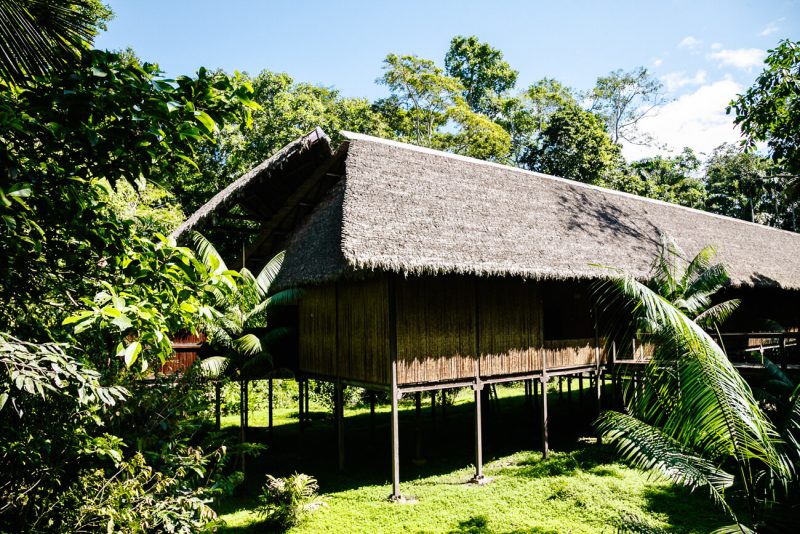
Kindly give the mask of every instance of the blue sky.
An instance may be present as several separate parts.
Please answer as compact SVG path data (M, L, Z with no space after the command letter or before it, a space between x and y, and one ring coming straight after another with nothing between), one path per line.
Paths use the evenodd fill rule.
M589 89L598 77L612 70L646 66L663 81L669 102L642 124L667 148L674 150L686 145L706 153L723 141L734 141L737 135L723 109L729 100L751 84L761 69L764 52L783 38L800 39L800 1L631 1L599 2L563 0L559 2L491 1L306 1L110 0L116 17L96 43L97 47L113 49L132 47L142 59L158 62L169 75L193 73L199 66L256 73L263 69L287 72L297 80L336 87L346 96L381 97L386 89L375 84L386 53L413 53L441 62L453 35L475 35L503 51L508 62L520 72L519 88L547 75L579 89ZM653 154L661 148L625 147L629 159Z

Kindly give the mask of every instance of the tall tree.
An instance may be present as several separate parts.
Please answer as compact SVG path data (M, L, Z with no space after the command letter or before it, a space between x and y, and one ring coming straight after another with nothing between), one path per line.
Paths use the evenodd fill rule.
M623 140L634 144L645 144L653 141L648 135L639 131L638 123L658 106L665 102L660 92L663 86L658 80L652 77L644 67L639 67L629 72L618 70L598 79L595 86L589 94L592 103L590 110L599 114L605 122L613 142L618 143Z
M535 146L542 131L545 127L550 116L556 111L567 105L577 105L574 95L574 91L554 79L544 78L531 85L518 96L497 98L495 106L497 110L494 120L506 129L511 138L510 161L517 166L523 166L524 155Z
M623 162L619 146L612 142L604 127L601 118L574 105L568 105L553 113L541 135L538 145L531 148L523 158L524 165L529 169L564 177L587 183L604 184L619 172Z
M469 107L475 112L491 116L495 115L497 111L494 100L515 86L518 74L503 58L502 52L492 47L487 43L481 43L476 36L456 36L451 40L450 47L445 57L445 70L448 75L459 80L463 86L463 97Z
M389 54L384 61L384 75L377 81L388 87L392 94L394 107L402 110L407 118L410 131L397 132L398 136L423 146L433 146L437 130L447 122L447 110L454 105L463 88L459 81L445 74L433 61L411 55L403 55Z
M735 122L741 129L745 137L744 144L748 149L754 149L758 141L766 141L773 160L784 168L785 173L775 173L788 184L789 193L796 198L800 196L800 42L787 39L780 42L775 49L770 50L765 61L766 67L756 80L752 87L732 101L727 109L728 113L735 112Z
M174 193L187 213L193 212L211 197L253 166L259 163L288 143L318 126L336 138L340 129L382 136L392 135L379 112L366 99L342 97L337 90L304 83L298 83L287 74L264 70L252 79L243 74L242 79L252 84L254 101L261 108L253 110L251 128L243 128L234 124L215 132L213 139L201 142L195 158L200 171L187 163L176 176L172 176L163 184Z
M706 209L716 213L753 222L790 229L794 229L795 225L794 211L796 202L786 194L785 184L780 178L776 178L776 166L770 159L731 144L724 144L713 151L706 164L705 177L707 192Z
M686 146L680 155L670 157L658 156L643 159L632 163L628 166L627 183L619 183L619 188L639 195L700 209L705 207L706 194L705 185L699 176L700 161L692 150Z

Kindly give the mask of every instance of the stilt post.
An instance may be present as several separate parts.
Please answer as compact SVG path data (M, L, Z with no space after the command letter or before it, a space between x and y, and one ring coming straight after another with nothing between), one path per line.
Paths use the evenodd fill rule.
M335 385L336 396L335 405L337 425L338 467L339 471L344 471L345 467L345 450L344 427L344 387L338 379Z
M221 425L221 384L217 381L215 384L215 418L216 430L220 431Z
M484 386L479 380L474 386L475 414L475 475L472 482L481 483L484 481L483 466L483 454L482 431L482 397L481 392Z
M273 417L274 399L273 380L271 377L268 381L268 428L271 436L273 429Z

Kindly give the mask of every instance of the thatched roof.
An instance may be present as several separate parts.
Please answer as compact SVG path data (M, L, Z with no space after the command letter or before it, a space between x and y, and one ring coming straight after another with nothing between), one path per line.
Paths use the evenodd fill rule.
M321 146L325 157L332 155L328 137L319 127L282 148L266 160L243 175L217 194L193 214L171 234L174 238L180 239L194 229L199 229L205 226L215 218L222 216L239 202L247 201L254 189L262 189L264 183L276 176L285 175L290 168L296 165L296 160L302 160L312 148L317 148Z
M343 131L347 141L341 152L344 164L344 174L283 244L288 251L279 282L281 286L310 284L377 271L416 274L458 273L485 276L514 276L537 279L585 279L609 275L596 264L621 268L644 279L659 248L661 234L667 233L691 256L708 243L717 246L720 260L729 266L734 285L766 285L800 289L800 272L795 263L800 256L800 235L662 202L524 170Z

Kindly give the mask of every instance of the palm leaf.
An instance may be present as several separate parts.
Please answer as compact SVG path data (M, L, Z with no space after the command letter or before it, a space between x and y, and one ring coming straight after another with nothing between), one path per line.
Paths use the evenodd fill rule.
M230 358L219 356L211 356L200 361L200 369L202 374L207 377L216 378L223 376L228 368L231 362Z
M603 437L613 444L625 459L641 469L654 470L678 484L686 486L692 489L707 488L712 499L730 515L735 516L725 500L723 494L724 489L730 487L734 481L734 477L681 445L658 429L628 415L611 411L602 413L596 424Z
M285 251L282 251L277 254L266 264L257 277L258 286L262 298L267 296L271 286L281 268L285 255Z
M661 426L664 432L683 446L688 447L712 459L728 455L734 456L741 462L758 459L778 472L787 473L788 469L776 451L777 431L758 406L749 387L721 349L703 329L665 299L628 275L624 275L614 282L621 294L635 302L635 312L662 326L656 352L648 365L652 370L652 376L663 376L662 369L673 365L676 374L674 380L649 380L649 387L661 389L658 394L665 397L671 394L679 399L671 412L664 413L661 406L654 404L644 411L650 421Z
M198 232L191 232L191 238L198 256L202 262L211 272L218 274L229 270L228 269L222 257L210 241Z
M741 299L731 299L715 305L698 314L695 318L695 322L706 328L710 328L723 323L737 310L741 302Z
M95 19L91 11L91 3L87 0L0 0L0 78L10 84L24 84L34 77L46 75L52 71L62 70L78 61L82 49L88 48L95 34Z

